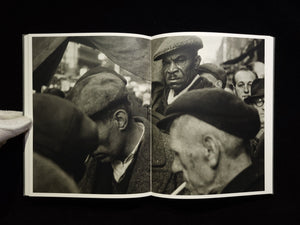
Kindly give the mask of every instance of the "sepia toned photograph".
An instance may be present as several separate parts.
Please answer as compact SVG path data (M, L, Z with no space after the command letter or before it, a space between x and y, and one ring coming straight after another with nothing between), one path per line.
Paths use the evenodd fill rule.
M166 134L169 143L164 148L165 160L170 162L168 168L173 177L173 186L164 193L173 195L192 196L232 193L257 192L265 191L265 176L271 174L265 174L265 147L264 143L265 111L264 107L265 99L265 76L272 80L272 74L267 74L265 70L265 39L216 36L204 36L196 35L167 36L152 40L153 63L152 68L152 106L153 138L153 158L157 154L162 155L160 148L156 142L161 143L161 132ZM153 184L161 187L161 182L157 182L153 176ZM268 157L272 149L268 147ZM152 167L154 176L155 167ZM178 187L175 191L174 187Z
M273 130L273 38L268 36L233 34L184 32L163 34L151 37L135 34L107 33L75 34L29 34L24 36L24 85L25 115L32 119L33 125L26 142L25 157L25 195L34 196L107 198L126 198L150 196L184 199L193 198L211 198L246 195L273 194Z
M141 37L125 36L51 36L41 37L32 37L32 53L33 125L33 165L32 189L33 193L74 193L97 194L133 194L150 192L150 103L151 93L150 64L150 40Z

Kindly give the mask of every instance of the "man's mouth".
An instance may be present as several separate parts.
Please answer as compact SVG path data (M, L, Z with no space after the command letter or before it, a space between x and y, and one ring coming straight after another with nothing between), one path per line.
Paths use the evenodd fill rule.
M179 79L173 79L175 80L169 80L168 82L170 87L171 86L176 86L181 84L181 83Z

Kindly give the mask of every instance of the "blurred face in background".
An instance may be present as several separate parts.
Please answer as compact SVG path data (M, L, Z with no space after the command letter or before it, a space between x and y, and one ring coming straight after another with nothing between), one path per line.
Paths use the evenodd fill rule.
M203 77L210 81L213 85L213 86L218 88L222 88L222 81L217 79L215 76L209 73L203 73L199 76L202 77Z
M262 95L262 97L254 99L253 101L253 105L258 111L260 119L261 125L261 127L264 127L264 98Z
M253 80L257 79L256 78L256 76L253 72L246 70L241 70L236 73L234 77L235 81L235 91L237 96L243 100L246 98L251 95L251 87Z

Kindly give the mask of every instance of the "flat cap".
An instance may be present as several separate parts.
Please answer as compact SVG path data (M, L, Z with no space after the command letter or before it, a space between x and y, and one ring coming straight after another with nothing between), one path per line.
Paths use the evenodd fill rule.
M118 74L114 71L106 68L100 67L96 67L89 71L80 78L67 96L66 98L72 102L87 115L91 116L107 108L114 103L120 101L128 96L128 92L126 86L126 80L122 76Z
M252 82L251 89L251 96L248 96L244 101L248 104L252 102L255 98L264 97L264 79L256 79Z
M172 123L176 118L182 115L187 114L191 115L214 126L219 129L236 136L245 139L251 139L256 135L260 127L260 122L257 110L253 107L245 103L235 95L218 88L209 88L205 89L199 89L188 92L177 98L166 110L166 117L162 120L158 122L157 126L161 129L167 131L169 130Z
M179 49L184 48L191 48L197 51L202 48L203 48L203 44L202 39L196 36L176 36L174 37L167 37L161 44L157 50L154 55L154 61L159 60L164 57L163 56L172 52Z
M98 145L98 134L97 125L86 115L82 112L71 102L60 97L49 94L40 94L38 93L33 95L33 145L34 151L48 158L61 167L66 172L79 178L84 171L84 161L89 153L96 149Z

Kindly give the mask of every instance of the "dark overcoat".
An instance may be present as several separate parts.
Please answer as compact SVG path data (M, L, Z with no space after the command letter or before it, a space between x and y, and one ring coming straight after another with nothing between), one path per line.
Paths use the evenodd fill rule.
M159 82L153 82L152 85L152 116L153 124L156 124L157 122L165 117L165 112L168 106L167 101L168 96L170 89L166 87L163 83ZM214 87L214 85L204 77L199 77L188 90L188 91L197 89L208 88Z

